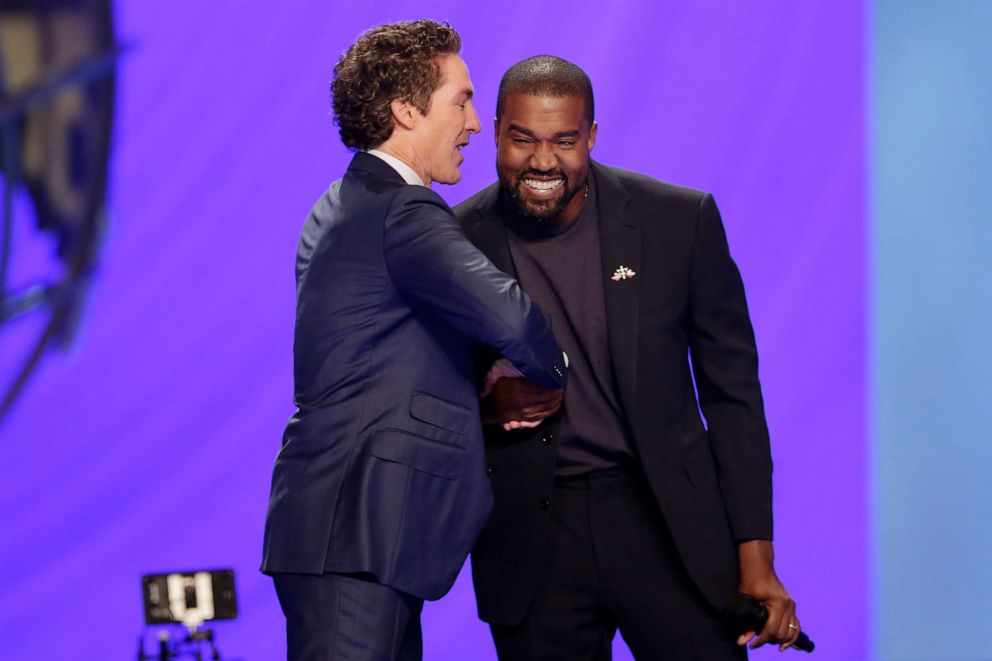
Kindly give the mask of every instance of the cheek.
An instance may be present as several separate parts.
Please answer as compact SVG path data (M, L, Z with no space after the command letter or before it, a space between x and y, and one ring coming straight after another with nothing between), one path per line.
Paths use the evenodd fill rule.
M517 158L513 158L511 153L500 150L498 154L497 169L502 172L514 177L524 168L524 160Z
M588 173L588 163L583 155L574 154L570 155L568 159L561 159L562 166L571 182L576 182L585 178Z

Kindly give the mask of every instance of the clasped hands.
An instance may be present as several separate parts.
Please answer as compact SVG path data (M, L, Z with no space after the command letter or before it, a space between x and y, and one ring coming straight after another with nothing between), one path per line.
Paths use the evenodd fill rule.
M548 390L537 386L527 379L505 357L495 361L487 373L480 392L483 422L489 424L499 424L507 431L538 426L542 420L556 412L560 407L563 400L563 389Z

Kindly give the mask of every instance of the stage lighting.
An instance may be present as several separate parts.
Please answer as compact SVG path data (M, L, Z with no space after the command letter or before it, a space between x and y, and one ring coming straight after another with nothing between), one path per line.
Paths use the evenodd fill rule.
M0 330L11 319L33 313L46 314L47 322L12 374L0 373L0 419L7 413L48 348L67 348L72 341L90 277L96 268L105 215L106 184L114 107L114 75L116 61L123 49L115 42L110 0L0 0L0 159L4 190L0 228ZM33 208L35 225L50 241L59 267L41 280L12 286L10 277L14 254L14 191L25 191Z

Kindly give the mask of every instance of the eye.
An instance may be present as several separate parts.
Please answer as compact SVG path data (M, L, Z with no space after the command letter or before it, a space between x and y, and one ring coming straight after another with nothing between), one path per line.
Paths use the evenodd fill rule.
M562 148L569 149L575 146L575 140L560 140L556 142L557 146Z
M515 143L521 145L526 145L531 143L532 141L526 138L520 137L515 137L511 139Z

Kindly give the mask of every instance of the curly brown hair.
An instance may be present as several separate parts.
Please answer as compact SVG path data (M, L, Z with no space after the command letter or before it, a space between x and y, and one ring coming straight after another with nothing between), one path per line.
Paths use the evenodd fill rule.
M334 68L334 78L331 84L333 116L343 143L352 150L365 150L377 147L389 138L395 128L390 105L396 99L406 100L426 115L431 96L441 83L441 72L436 60L440 56L459 53L461 45L460 35L447 24L428 20L391 23L373 28L363 33L343 54Z

